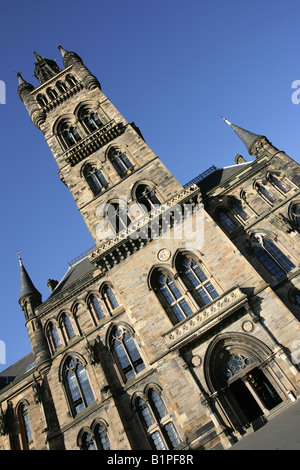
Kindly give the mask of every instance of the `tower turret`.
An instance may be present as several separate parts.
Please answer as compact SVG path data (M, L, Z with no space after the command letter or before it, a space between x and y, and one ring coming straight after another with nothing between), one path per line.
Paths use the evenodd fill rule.
M90 71L84 64L81 58L77 53L70 51L65 50L61 45L58 45L58 49L60 50L63 59L63 63L65 67L73 66L74 70L83 82L84 86L87 90L92 90L96 88L102 88L98 80Z
M262 135L255 134L236 125L232 123L222 116L220 116L235 132L247 148L249 154L255 157L258 157L262 155L262 152L266 145L270 146L270 143L266 137Z
M25 81L18 71L17 75L19 83L17 91L20 98L23 102L28 112L33 123L36 127L40 129L40 126L45 122L46 116L45 112L41 108L38 103L36 99L32 94L35 89L33 85Z
M43 57L42 57L35 52L34 51L35 59L35 64L34 75L37 79L40 85L41 85L49 80L59 73L61 70L58 66L56 62L54 60L50 60Z
M23 264L20 254L18 253L20 268L20 274L21 286L19 302L25 316L26 323L25 323L28 333L37 368L40 372L49 366L51 360L48 346L40 320L36 314L36 308L42 303L42 297L39 291L35 287Z

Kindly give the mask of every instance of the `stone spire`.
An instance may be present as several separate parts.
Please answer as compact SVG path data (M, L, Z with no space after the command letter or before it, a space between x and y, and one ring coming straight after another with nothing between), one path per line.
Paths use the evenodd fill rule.
M35 287L28 274L22 262L20 255L18 251L18 255L20 266L20 273L21 289L20 294L19 303L26 297L35 297L35 299L41 303L42 296L39 292Z
M54 60L47 59L34 52L35 60L35 64L34 75L37 79L38 80L40 85L44 83L53 77L61 71L57 64Z
M34 91L34 86L24 80L20 72L17 72L18 82L18 87L17 91L20 98L23 102L27 94L29 94L33 89Z
M252 155L251 150L256 141L263 138L265 139L265 136L255 134L248 131L230 122L222 116L220 114L220 116L235 132L242 141L246 147L250 155Z

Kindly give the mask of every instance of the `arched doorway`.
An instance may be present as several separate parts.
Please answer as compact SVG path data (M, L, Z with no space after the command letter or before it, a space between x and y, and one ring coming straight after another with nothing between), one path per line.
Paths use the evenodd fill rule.
M218 335L211 343L206 353L204 367L205 377L210 391L234 428L241 432L259 418L267 415L282 402L281 392L269 370L272 359L272 351L261 341L247 334L239 333L233 333L229 335Z

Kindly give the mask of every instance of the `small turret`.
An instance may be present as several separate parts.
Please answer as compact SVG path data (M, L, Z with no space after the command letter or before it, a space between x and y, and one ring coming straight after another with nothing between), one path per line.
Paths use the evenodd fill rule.
M73 66L74 69L77 75L82 81L86 89L91 90L98 88L102 89L98 80L89 70L84 64L82 60L78 54L74 52L65 50L61 45L58 45L58 49L60 50L63 59L63 63L65 67Z
M236 125L230 122L222 116L220 116L235 132L244 144L246 147L250 155L256 157L260 156L259 148L266 144L270 144L265 136L261 135L255 134Z
M34 75L37 79L38 80L40 85L41 85L58 74L61 70L58 66L56 62L54 60L50 60L43 57L42 57L35 52L34 51L35 59L35 64Z
M45 122L46 116L44 111L40 107L35 98L31 92L35 89L33 85L25 81L19 72L17 72L18 81L19 83L17 91L20 98L23 102L26 108L33 123L36 127L40 129L40 126Z
M49 349L39 317L38 317L36 309L42 303L42 297L39 291L35 287L24 266L19 253L18 255L20 266L20 272L21 288L19 300L20 305L24 313L26 322L25 325L27 329L32 349L35 359L35 363L38 371L41 373L50 367L51 363L51 359Z

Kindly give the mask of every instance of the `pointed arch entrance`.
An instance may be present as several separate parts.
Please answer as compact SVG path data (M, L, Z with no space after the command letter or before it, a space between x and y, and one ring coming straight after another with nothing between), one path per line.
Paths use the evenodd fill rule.
M259 418L268 415L270 411L282 402L281 392L271 371L272 357L272 351L262 342L256 338L247 334L239 333L217 335L211 343L205 356L204 371L207 384L211 394L217 402L234 428L241 432Z

